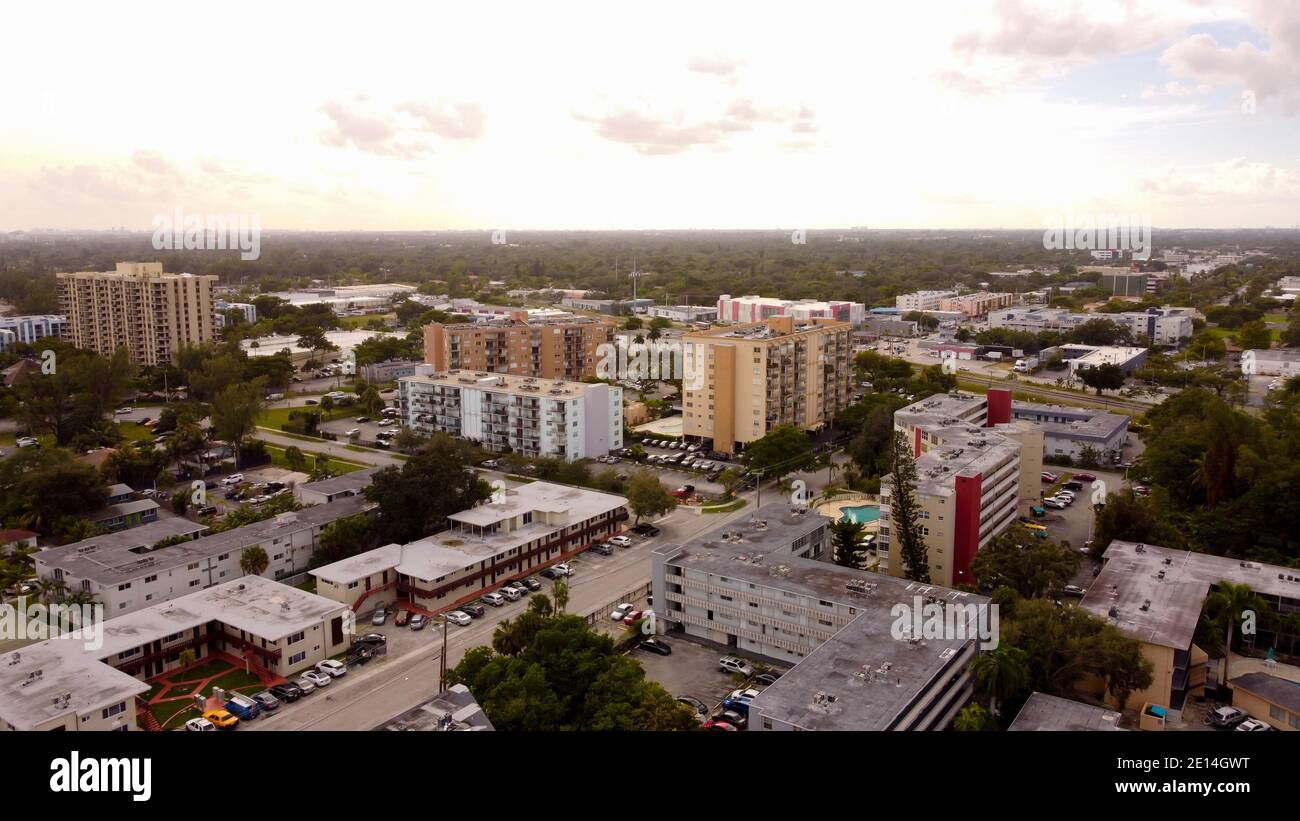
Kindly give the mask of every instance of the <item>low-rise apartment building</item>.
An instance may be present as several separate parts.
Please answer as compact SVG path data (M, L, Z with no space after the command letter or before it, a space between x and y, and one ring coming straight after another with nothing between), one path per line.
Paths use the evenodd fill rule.
M1011 293L978 292L942 298L939 303L938 310L946 312L959 312L967 318L971 318L983 316L994 310L1015 304L1015 295Z
M359 612L403 601L426 610L439 611L471 600L598 541L619 533L628 515L627 500L621 496L570 486L538 481L501 492L491 501L449 516L450 529L405 545L391 544L312 570L319 594Z
M322 528L342 517L364 512L372 506L363 496L353 496L279 515L263 521L206 536L198 536L208 528L178 517L170 518L70 544L41 550L33 557L38 576L62 582L71 590L86 590L105 606L106 618L115 618L241 577L240 558L245 548L261 546L270 560L264 576L282 580L307 571ZM164 547L155 546L177 535L190 539Z
M1035 333L1050 331L1066 333L1091 320L1104 319L1128 330L1135 339L1144 338L1157 345L1172 346L1191 338L1194 333L1192 309L1174 307L1152 308L1144 311L1098 314L1072 312L1064 309L1025 306L992 311L989 315L990 327Z
M719 646L796 665L750 703L750 730L874 730L943 729L973 690L966 667L979 649L973 638L920 638L907 625L896 633L899 606L985 606L987 598L830 564L830 518L783 504L768 504L749 517L726 524L688 542L659 546L652 555L653 594L660 626Z
M787 316L799 320L808 320L816 318L831 319L852 324L860 324L866 315L865 304L845 301L790 300L752 295L734 297L725 293L718 298L717 317L721 321L737 323L758 323L775 316Z
M719 315L717 308L708 306L680 306L652 306L649 310L649 315L653 318L664 318L676 322L688 323L699 322L711 322L717 320Z
M1253 672L1233 678L1228 682L1233 692L1233 704L1254 717L1268 724L1276 730L1287 731L1300 731L1300 682L1261 672Z
M829 319L796 320L788 316L773 316L762 322L684 334L683 433L690 440L711 441L713 450L731 454L780 425L792 425L804 431L821 430L852 401L851 324Z
M600 456L623 446L623 388L602 383L585 383L464 371L430 372L399 379L398 400L405 427L427 436L439 432L479 443L493 452L511 451L530 456L554 457L569 461Z
M921 532L927 546L930 576L934 583L949 586L974 583L971 567L978 551L1016 522L1021 509L1039 500L1044 438L1039 426L1012 418L1011 391L992 388L985 397L955 393L930 397L894 412L894 427L912 443L917 477L914 491L919 507ZM893 475L882 478L880 544L889 551L883 567L892 576L904 576L906 570L892 524Z
M464 370L552 379L576 380L595 375L601 351L599 346L612 342L615 321L584 317L572 317L549 320L531 319L526 311L513 311L507 319L469 324L451 324L431 323L424 328L424 361L438 371Z
M57 338L65 335L67 323L66 317L59 315L27 315L23 316L0 316L0 352L8 350L17 345L29 345L42 338Z
M1112 710L1036 691L1027 700L1007 731L1045 731L1052 732L1111 731L1122 730L1119 726L1121 714Z
M1044 440L1043 449L1045 458L1066 456L1076 460L1090 450L1098 459L1113 459L1121 454L1128 437L1129 416L1092 409L1040 403L1012 401L1012 415L1014 419L1033 423L1042 429Z
M1300 615L1300 571L1291 568L1118 540L1111 542L1104 554L1104 566L1079 606L1141 643L1143 655L1154 666L1152 686L1132 694L1125 706L1134 708L1148 702L1181 711L1187 696L1199 693L1213 677L1208 672L1209 655L1194 642L1205 599L1222 581L1246 585L1266 602L1273 613L1285 618ZM1275 629L1262 620L1253 636L1242 637L1261 652L1270 647L1280 659L1300 659L1300 635L1285 627ZM1089 680L1080 686L1098 698L1102 697L1101 681Z
M191 650L199 661L218 651L246 659L247 665L285 677L346 650L354 622L345 605L257 576L245 576L102 623L102 645L96 648L73 636L54 638L0 656L0 730L139 730L135 698L151 689L144 680L180 667L182 651Z
M957 291L947 290L923 290L896 297L896 308L903 312L920 312L940 310L940 306L943 300L958 296Z

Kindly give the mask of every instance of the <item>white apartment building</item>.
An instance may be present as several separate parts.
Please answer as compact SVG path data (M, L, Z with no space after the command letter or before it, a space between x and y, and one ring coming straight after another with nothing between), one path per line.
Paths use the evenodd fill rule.
M244 549L260 545L270 561L263 575L270 579L284 579L306 572L323 528L338 519L359 513L373 507L363 496L351 496L212 535L201 536L207 528L183 518L170 517L125 530L39 551L34 557L37 576L63 582L69 589L89 591L104 605L106 618L112 619L244 576L239 562ZM158 549L157 543L176 536L189 538L185 541Z
M62 337L66 330L66 317L59 315L25 315L0 317L0 351L5 351L16 345L29 345L42 338L51 337Z
M958 297L957 291L949 290L932 290L928 291L919 291L896 297L896 308L904 312L921 311L930 311L939 310L943 300Z
M1131 312L1107 314L1074 313L1064 309L1024 306L992 311L988 316L990 327L1037 333L1043 331L1067 332L1091 320L1105 319L1129 330L1135 338L1144 337L1158 345L1175 345L1192 337L1194 330L1191 309L1170 307Z
M439 431L478 443L497 453L508 449L529 456L555 457L570 461L604 455L623 446L623 421L622 388L602 383L583 383L501 374L455 370L440 373L423 364L419 374L399 379L398 399L405 426L427 436Z
M1273 376L1289 378L1300 374L1300 351L1276 349L1254 349L1243 352L1243 362L1254 359L1254 374L1264 376Z
M493 500L449 516L450 529L405 545L391 544L312 570L319 594L361 612L403 601L428 610L447 609L495 589L510 580L521 578L593 543L617 534L628 517L627 500L621 496L570 486L538 481L500 492Z
M242 315L244 321L250 324L255 324L258 320L258 316L256 306L251 303L241 303L218 300L215 304L216 311L218 312L216 316L218 327L224 327L225 323L225 317L222 312L230 310L238 310Z
M857 325L864 320L866 313L865 304L845 301L790 300L751 295L735 297L725 294L718 297L717 319L724 322L745 323L761 322L772 316L790 316L797 320L809 320L815 318L828 318Z

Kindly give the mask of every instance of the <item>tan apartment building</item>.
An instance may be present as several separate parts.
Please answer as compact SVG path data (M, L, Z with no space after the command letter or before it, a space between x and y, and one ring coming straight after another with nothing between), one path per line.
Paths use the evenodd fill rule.
M585 376L595 376L597 364L602 353L600 345L613 342L615 322L587 317L577 317L530 320L526 311L515 311L506 319L475 323L454 324L430 323L424 327L425 362L441 372L456 370L495 373L563 380L579 380Z
M820 430L831 422L836 413L852 402L851 324L827 318L796 319L790 316L773 316L761 322L685 334L683 432L689 440L712 440L714 450L731 454L779 426L789 424L806 431Z
M116 271L61 273L56 274L60 290L61 311L66 317L65 338L75 346L107 357L118 349L125 346L136 365L151 366L172 362L181 346L210 342L215 339L215 307L213 290L218 277L209 275L175 274L164 273L161 262L117 263Z
M977 292L958 296L952 296L941 299L939 305L939 310L947 312L959 312L969 317L976 317L983 316L994 310L1011 306L1015 301L1015 295L1010 293Z

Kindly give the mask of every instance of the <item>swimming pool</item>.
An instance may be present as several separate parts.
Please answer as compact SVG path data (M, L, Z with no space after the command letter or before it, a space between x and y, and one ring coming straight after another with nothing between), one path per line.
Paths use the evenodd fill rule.
M880 515L879 506L874 504L849 507L845 507L841 509L842 519L864 524L878 521Z

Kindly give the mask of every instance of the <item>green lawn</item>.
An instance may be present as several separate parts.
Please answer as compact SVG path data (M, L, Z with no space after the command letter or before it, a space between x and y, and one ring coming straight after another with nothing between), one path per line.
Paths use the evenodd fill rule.
M340 317L339 322L341 327L348 330L357 329L365 329L372 320L377 319L385 322L390 319L395 319L396 314L391 313L387 314L369 314L361 316L354 316ZM391 330L386 325L384 330Z
M345 461L333 456L325 454L335 475L343 474L365 469L367 465ZM290 467L285 457L285 449L272 445L266 445L267 451L275 465L286 468ZM311 464L318 454L307 451L302 451L309 461L308 470L310 470Z
M154 438L153 432L148 428L135 422L127 421L118 422L119 429L122 434L128 441L137 443L144 442L152 442Z
M702 512L706 514L732 512L741 509L747 504L747 500L743 499L737 499L723 506L711 507L706 507L702 508Z
M279 430L281 426L289 421L289 414L293 411L309 411L313 410L322 412L322 421L330 421L352 417L366 412L358 406L354 405L349 408L336 407L327 413L318 406L309 406L302 408L273 407L263 410L257 421L258 425Z

